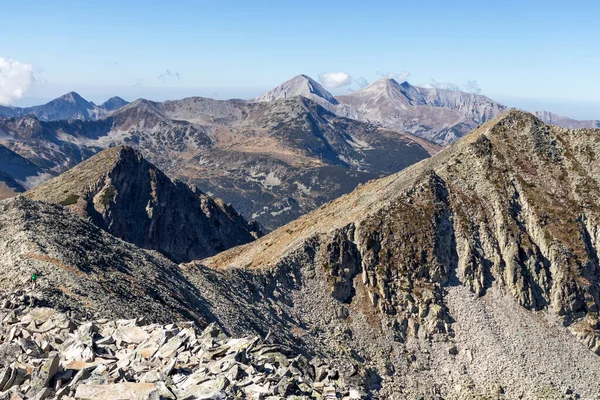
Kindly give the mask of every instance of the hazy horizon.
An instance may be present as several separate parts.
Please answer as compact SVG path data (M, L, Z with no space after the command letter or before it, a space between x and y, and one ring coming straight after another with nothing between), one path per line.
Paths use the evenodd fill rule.
M95 0L83 3L64 0L48 3L26 0L3 5L3 22L0 26L0 36L12 39L0 42L0 103L18 105L38 104L73 90L94 102L113 96L120 96L128 100L142 97L157 101L195 95L216 98L249 98L272 88L302 72L318 80L335 94L349 93L388 75L420 87L426 85L480 93L507 105L532 110L544 110L579 119L600 119L600 82L596 77L600 56L592 50L598 47L600 28L595 20L600 5L593 2L580 2L577 7L558 1L533 1L524 3L511 0L482 7L478 2L466 1L450 4L439 1L404 4L388 1L365 4L350 4L340 1L319 2L313 1L273 3L268 1L215 3L202 1L172 0L169 4L136 0L110 5ZM21 20L26 9L27 24Z

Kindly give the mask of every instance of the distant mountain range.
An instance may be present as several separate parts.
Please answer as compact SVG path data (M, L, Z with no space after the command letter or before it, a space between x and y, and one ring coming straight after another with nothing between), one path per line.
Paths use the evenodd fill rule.
M274 229L374 178L394 173L439 151L443 145L449 144L489 120L506 111L506 107L484 96L455 91L417 87L390 79L382 79L363 89L347 95L335 97L316 81L305 75L300 75L252 100L231 100L223 101L197 97L161 102L139 99L130 103L116 96L99 106L72 92L41 106L24 108L0 107L0 145L12 153L0 161L0 197L12 196L69 169L103 149L119 145L132 145L168 175L195 185L205 192L232 204L245 218L258 220L266 230ZM535 115L546 122L572 128L599 127L600 121L578 121L546 112L540 112ZM32 165L17 173L11 163L19 157Z
M0 139L0 143L29 160L47 174L55 175L73 167L104 148L125 144L135 147L146 157L170 176L195 185L205 192L232 204L245 218L256 220L269 231L300 216L326 202L351 191L360 183L398 171L439 151L439 146L415 136L378 127L371 124L337 116L310 99L297 96L271 102L259 103L192 98L161 103L144 100L137 100L98 120L41 121L34 116L0 119L0 130L5 133Z
M483 123L503 113L509 108L485 96L452 90L417 87L405 82L400 83L392 79L380 79L367 87L347 95L335 97L317 82L305 75L299 75L251 101L266 102L296 96L302 96L313 100L337 115L378 125L387 128L413 134L440 144L448 144L463 136ZM593 128L600 127L600 120L581 121L575 120L544 111L533 113L543 121L567 128Z
M12 107L0 106L0 116L9 117L23 117L30 114L35 115L38 119L43 121L66 120L78 119L83 120L95 120L104 117L109 113L122 107L128 104L128 102L119 97L113 97L100 105L96 105L92 102L86 100L78 94L74 92L70 92L43 105L22 108L18 107Z
M298 75L263 94L250 100L233 99L225 102L232 103L245 103L268 102L300 96L311 100L338 116L375 124L382 127L413 134L440 144L448 144L485 122L504 112L510 108L482 95L452 90L413 86L406 81L398 82L393 79L380 79L369 86L349 94L336 97L308 75ZM42 121L71 120L97 120L105 117L130 103L119 97L112 97L100 105L88 101L75 92L70 92L43 105L22 108L0 106L0 117L23 117L31 113ZM600 120L577 120L546 111L537 111L532 113L546 123L569 128L600 128ZM208 108L202 112L213 123L217 122L218 115ZM187 115L182 119L194 122L207 122L196 121L194 115ZM179 104L179 101L168 101L163 104ZM224 102L215 100L216 105Z

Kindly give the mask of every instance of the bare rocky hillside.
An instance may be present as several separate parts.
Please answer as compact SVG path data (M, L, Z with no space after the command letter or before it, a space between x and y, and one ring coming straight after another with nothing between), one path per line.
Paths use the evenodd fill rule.
M373 364L392 395L412 397L471 398L504 394L508 398L564 398L573 389L584 398L595 398L599 390L592 371L598 368L600 350L598 316L600 271L596 254L599 211L595 201L599 192L597 153L600 130L567 130L546 125L528 113L511 111L485 125L432 158L389 177L369 183L249 245L232 249L200 263L205 266L230 271L242 267L262 271L294 271L302 286L283 301L290 315L285 320L301 319L301 326L314 327L307 336L320 343L334 343ZM322 295L326 291L338 306Z

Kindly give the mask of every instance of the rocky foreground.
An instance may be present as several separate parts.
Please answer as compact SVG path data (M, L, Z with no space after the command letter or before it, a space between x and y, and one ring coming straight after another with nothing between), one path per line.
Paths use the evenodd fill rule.
M27 307L33 299L22 292L0 303L0 400L35 399L123 400L128 399L213 399L252 398L256 399L307 398L337 398L358 399L365 395L358 387L349 387L344 382L344 375L330 365L327 361L316 357L310 360L285 347L271 344L257 336L234 338L228 337L213 323L200 332L192 321L166 325L146 324L141 319L85 322L72 319L67 314L41 307ZM351 376L354 371L344 371Z

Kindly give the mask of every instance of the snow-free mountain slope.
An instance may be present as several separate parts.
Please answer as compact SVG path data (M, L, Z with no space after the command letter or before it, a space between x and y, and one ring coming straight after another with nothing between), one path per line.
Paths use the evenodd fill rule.
M597 396L597 384L591 375L571 365L596 365L600 360L600 335L597 309L600 305L600 268L595 251L600 247L600 209L596 200L600 195L600 165L595 155L599 150L600 130L569 130L545 124L530 114L512 110L487 123L443 151L396 174L369 183L250 244L230 250L202 262L204 266L231 272L241 267L274 273L299 274L296 280L310 286L315 278L327 283L290 296L289 320L299 319L311 329L315 342L335 343L390 368L381 367L384 385L392 390L387 395L406 399L437 394L444 398L472 398L495 395L500 389L507 398L561 398L568 386L585 398ZM538 338L552 339L553 354L545 354L540 364ZM324 291L339 302L338 307L328 306L320 291ZM340 323L344 332L352 332L342 340L335 340ZM506 315L506 309L519 316L517 320ZM366 327L376 327L376 334Z
M113 111L121 108L125 106L129 103L120 97L116 96L114 96L109 99L99 106L107 111Z
M142 250L115 237L63 207L20 197L0 202L0 292L29 291L30 303L68 310L74 315L119 318L146 317L150 322L189 319L203 326L213 321L231 334L254 334L301 352L307 359L298 358L296 365L305 365L320 382L328 374L313 357L324 358L337 371L336 380L365 389L372 398L524 398L594 398L598 392L597 372L600 367L598 318L600 269L596 253L600 245L600 177L598 130L583 129L572 131L544 124L532 115L513 110L487 123L434 156L381 179L374 180L255 241L208 258L178 266L153 251ZM353 134L355 145L364 140L351 130L309 130L322 133L321 141L311 139L302 126L320 126L319 121L335 126L347 120L310 108L311 100L297 98L252 106L247 112L255 132L258 125L291 143L298 137L302 148L310 148L303 158L329 165L340 161L343 134ZM64 194L80 179L74 174L48 193ZM87 173L98 171L114 162L92 157ZM105 196L95 196L94 208L118 197L104 191ZM28 276L39 272L38 290L31 292ZM268 127L283 119L288 130L278 131ZM135 164L122 163L122 168L137 176ZM116 192L127 192L115 179ZM374 127L363 135L381 134ZM92 185L91 190L103 190L104 185ZM322 140L326 140L333 152L329 154ZM112 148L97 157L115 154ZM161 120L153 129L172 122Z
M352 190L359 184L386 174L393 173L438 151L439 146L417 137L337 116L309 99L298 96L277 101L260 103L233 102L199 98L192 98L162 103L139 99L97 121L40 121L33 117L0 120L0 129L10 134L0 138L0 143L31 160L54 174L61 173L104 148L126 144L134 147L169 176L196 185L202 190L231 204L248 220L255 219L270 231L324 203Z
M534 115L546 123L564 127L573 128L600 128L600 120L576 120L553 113L546 111L539 111L534 113Z
M392 79L381 79L366 88L337 98L340 102L358 111L356 119L365 120L392 129L408 132L441 143L449 143L462 136L482 123L504 111L505 107L498 104L483 96L448 90L419 88L411 85L407 82L399 83Z

